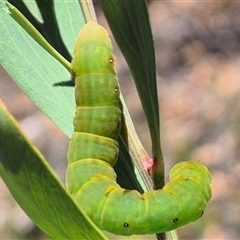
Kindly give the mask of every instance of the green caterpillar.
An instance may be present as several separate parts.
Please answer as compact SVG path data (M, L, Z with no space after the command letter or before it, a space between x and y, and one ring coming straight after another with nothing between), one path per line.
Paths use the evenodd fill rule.
M119 96L119 86L114 67L114 59L112 45L105 29L94 22L88 22L81 31L76 42L72 64L72 69L75 76L75 82L76 112L74 120L74 132L69 145L67 176L67 186L74 199L98 227L115 234L123 235L160 233L175 229L201 217L206 206L211 197L211 175L205 166L199 162L195 161L180 162L171 169L170 176L170 182L160 190L155 190L141 194L135 190L122 189L116 182L116 175L113 169L118 157L118 144L117 140L121 126L121 112Z

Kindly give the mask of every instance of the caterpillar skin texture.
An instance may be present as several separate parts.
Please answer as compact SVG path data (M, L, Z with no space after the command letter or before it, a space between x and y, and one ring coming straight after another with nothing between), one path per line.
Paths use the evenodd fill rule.
M67 176L67 185L70 192L77 203L99 228L119 235L148 234L160 233L175 229L201 217L206 206L211 197L211 175L205 166L199 162L195 161L180 162L171 169L170 176L170 181L163 189L151 191L140 195L139 191L123 189L116 182L116 175L113 168L117 160L118 152L118 144L117 140L121 125L121 114L118 81L115 72L113 51L111 42L104 28L93 22L88 22L78 36L74 50L74 57L72 63L72 69L76 77L75 81L76 85L75 93L77 106L74 121L74 132L69 145Z

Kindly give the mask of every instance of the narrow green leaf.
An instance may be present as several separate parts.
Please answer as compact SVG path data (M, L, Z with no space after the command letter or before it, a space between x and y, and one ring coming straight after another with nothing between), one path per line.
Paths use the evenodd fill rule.
M0 101L0 174L13 196L22 208L35 223L47 234L54 239L106 239L105 237L91 221L76 205L60 181L38 150L26 139L13 118L7 111L3 104ZM14 145L14 150L12 149Z
M70 137L72 133L72 120L74 116L74 88L60 87L54 87L54 84L72 79L69 72L64 69L60 63L51 56L29 36L15 20L9 16L6 6L0 1L0 53L0 63L8 73L20 87L37 105L45 114L52 113L48 115L54 123L58 126ZM80 14L74 14L76 9L80 10L77 0L69 5L62 1L59 3L56 1L59 5L59 11L64 14L71 13L76 19L77 22ZM74 28L76 37L78 30L75 25L71 25L71 22L68 22L69 28ZM71 42L72 46L67 47L73 49L73 48L75 37ZM68 17L71 19L72 15Z
M115 1L101 0L102 6L110 27L113 33L114 37L126 60L134 78L136 85L143 107L148 122L153 146L153 158L154 162L153 175L155 186L158 189L164 187L164 167L163 158L160 145L160 137L159 114L156 79L155 57L152 36L147 9L147 6L145 0L132 1L126 0L117 0Z

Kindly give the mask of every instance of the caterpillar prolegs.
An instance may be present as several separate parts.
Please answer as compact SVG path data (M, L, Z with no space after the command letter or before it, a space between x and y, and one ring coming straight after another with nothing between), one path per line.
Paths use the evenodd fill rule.
M117 160L118 152L118 144L117 140L121 125L121 114L118 82L114 67L114 59L112 45L104 28L93 22L88 22L83 28L78 36L74 50L74 57L72 63L72 69L75 76L75 83L76 111L74 121L74 132L69 145L67 176L67 186L74 199L98 227L112 233L121 235L144 234L151 234L169 231L196 220L201 216L211 196L211 175L205 166L199 162L195 161L180 162L173 167L170 172L170 181L160 190L154 190L141 194L135 190L122 189L116 182L116 175L113 168Z

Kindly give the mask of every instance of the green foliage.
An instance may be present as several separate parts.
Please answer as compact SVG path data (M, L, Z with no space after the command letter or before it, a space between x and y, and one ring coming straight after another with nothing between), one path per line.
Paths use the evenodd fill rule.
M36 1L36 5L31 1L22 1L12 0L11 3L16 4L28 19L51 44L53 48L60 52L66 59L61 63L46 52L44 38L41 47L35 40L40 37L35 35L26 21L20 27L7 12L4 1L0 0L0 53L1 51L0 62L9 74L30 98L36 103L39 108L51 118L54 123L59 126L69 137L73 131L72 122L74 115L74 89L65 87L60 84L71 80L71 75L67 71L74 43L77 35L84 23L77 0L73 1L66 0L60 1ZM81 238L88 239L104 239L104 237L93 224L75 204L66 191L64 187L47 163L34 147L28 141L19 130L15 122L1 105L0 116L0 174L13 195L23 209L43 231L53 238L62 239L77 239ZM127 59L138 88L149 124L153 143L153 153L158 166L155 176L155 184L157 188L163 186L164 180L162 159L160 145L158 110L153 47L152 39L145 1L139 0L135 9L134 1L102 1L103 7L111 28L121 48ZM120 157L116 168L118 177L122 184L131 189L136 188L140 189L136 179L130 157L127 151L129 147L126 140L122 140L127 136L123 134L120 143ZM120 29L116 28L117 21L122 24ZM21 28L27 26L30 31L26 32ZM136 29L133 33L133 26L140 26ZM130 59L132 55L126 53L134 53L134 58ZM146 95L146 88L149 92ZM128 44L129 42L138 44ZM65 64L65 69L61 64Z
M58 126L69 136L72 134L72 121L74 114L74 92L73 88L62 87L59 83L71 80L71 75L63 68L61 64L46 52L33 38L32 29L26 32L21 28L25 25L20 26L8 13L4 1L0 1L0 21L1 25L0 34L0 50L1 54L0 58L0 62L7 72L22 89L37 105L41 110L51 118L54 123ZM71 59L71 54L76 37L83 24L83 18L79 11L78 1L71 1L71 4L67 1L38 1L36 6L33 1L11 1L11 3L16 4L23 13L48 41L69 60ZM141 189L136 179L132 164L125 144L120 140L121 151L119 160L116 167L118 174L118 179L121 184L127 186L131 189L136 188ZM44 217L51 219L56 213L52 213L50 208ZM53 171L48 167L42 170L51 176ZM17 184L19 180L14 174L11 179ZM39 173L35 180L41 182L41 176ZM33 196L37 198L38 191L32 191ZM29 165L22 165L26 168L24 172L27 173L27 169L29 169ZM36 210L33 206L32 213L27 213L32 216ZM18 191L18 188L12 188L12 192ZM6 176L6 185L10 184ZM58 219L61 210L55 218ZM27 23L27 28L32 27ZM4 143L0 146L4 148ZM47 232L50 236L52 232ZM57 197L54 202L59 200ZM24 202L27 206L28 201ZM37 218L41 219L40 214ZM24 194L23 190L20 194ZM23 179L27 176L22 176ZM39 158L36 156L35 160ZM9 163L14 164L14 162Z
M156 80L156 75L155 58L153 40L147 9L146 0L139 0L137 5L135 1L124 0L120 1L112 1L110 5L108 0L101 0L104 12L117 43L123 54L127 62L133 76L148 124L152 141L152 148L154 165L153 174L154 185L156 189L162 188L164 185L164 165L162 153L160 145L160 136L159 113L158 98Z
M26 138L20 130L17 124L7 111L1 101L0 104L0 127L1 131L0 138L0 174L5 183L12 194L21 207L36 224L47 234L54 239L106 239L103 235L92 223L89 219L75 204L63 185L39 152ZM14 150L12 149L14 145Z

